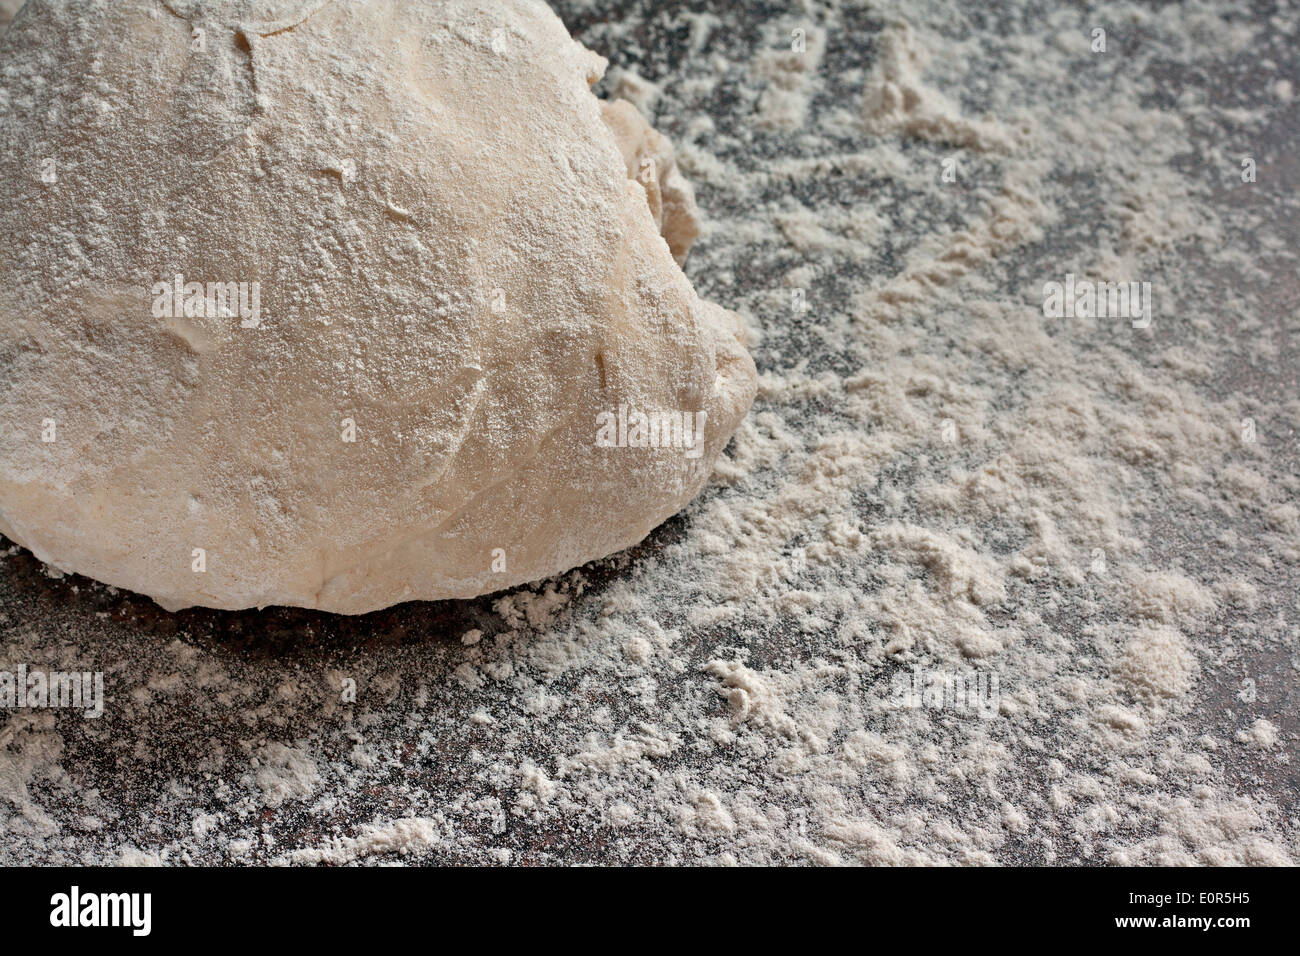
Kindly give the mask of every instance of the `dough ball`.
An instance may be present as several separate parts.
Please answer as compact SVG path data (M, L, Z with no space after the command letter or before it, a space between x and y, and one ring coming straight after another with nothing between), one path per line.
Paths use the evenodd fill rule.
M18 10L23 4L24 0L0 0L0 32L3 32L6 27L14 18Z
M699 232L699 216L692 187L676 168L674 152L668 139L653 129L630 102L621 100L601 102L603 119L614 133L630 176L642 184L655 222L678 263L682 265Z
M356 614L406 600L468 597L547 577L633 545L696 495L753 399L757 382L737 316L699 298L678 265L697 230L694 202L665 142L626 104L602 104L590 91L606 62L571 39L550 8L539 2L331 2L327 0L32 0L0 39L0 235L0 531L54 566L149 595L166 608L295 605Z

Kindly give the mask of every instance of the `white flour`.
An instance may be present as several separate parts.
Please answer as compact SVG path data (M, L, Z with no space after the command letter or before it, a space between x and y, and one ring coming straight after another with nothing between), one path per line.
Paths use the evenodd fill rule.
M687 269L702 294L745 315L762 379L758 400L703 497L632 554L475 605L413 606L351 622L300 612L166 617L145 602L73 579L45 580L22 551L0 562L0 662L104 669L107 713L98 723L44 711L12 712L0 730L0 861L375 861L1295 863L1298 859L1294 684L1300 658L1300 479L1297 475L1296 125L1281 123L1297 79L1298 9L1285 0L1266 24L1226 2L1184 3L1156 13L1127 3L1044 11L1028 0L1007 0L989 17L955 0L864 5L805 2L729 26L717 15L596 16L600 3L559 6L571 30L625 72L613 76L675 141L707 222ZM1069 275L1100 282L1152 282L1155 311L1148 329L1121 318L1044 318L1043 285ZM1249 71L1238 94L1221 89L1229 65ZM1257 161L1258 183L1242 183L1243 157ZM1095 27L1107 29L1107 52L1091 51Z

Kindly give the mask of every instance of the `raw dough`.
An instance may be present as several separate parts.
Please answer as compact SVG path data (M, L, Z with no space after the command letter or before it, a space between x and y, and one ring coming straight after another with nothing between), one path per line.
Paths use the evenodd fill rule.
M25 0L0 0L0 32L2 32L13 19L18 10L22 5Z
M638 110L628 101L621 99L601 102L603 119L614 133L630 176L643 184L649 206L659 229L678 263L682 265L699 232L699 218L692 187L676 168L673 148L667 138L653 130Z
M632 545L694 497L755 395L755 373L736 316L697 297L677 263L698 231L690 189L673 167L671 149L627 104L602 104L589 90L606 62L573 40L544 3L137 0L33 0L0 40L0 231L8 240L0 250L0 531L52 565L150 595L166 608L296 605L356 614L408 599L464 598L549 576ZM598 415L704 412L703 446L691 447L597 447ZM247 283L243 306L167 316L174 278L190 283Z

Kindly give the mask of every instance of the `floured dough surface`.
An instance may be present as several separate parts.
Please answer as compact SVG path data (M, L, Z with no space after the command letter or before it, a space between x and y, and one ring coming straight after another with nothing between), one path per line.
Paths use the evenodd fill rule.
M470 596L545 577L634 544L694 496L755 395L755 374L735 316L699 298L678 266L698 230L692 194L673 164L671 147L626 104L603 104L588 91L606 62L574 41L544 3L231 2L118 0L110 5L34 0L3 38L3 95L10 134L0 145L0 231L15 239L0 249L0 530L54 566L151 595L166 607L300 605L356 614L404 600ZM704 422L698 446L600 447L599 416L625 409ZM257 308L160 315L158 289L180 275L186 283L246 283Z
M615 135L630 176L642 184L657 225L679 264L684 263L686 256L699 233L699 219L692 186L677 169L671 143L651 127L633 104L623 99L601 102L603 118Z

